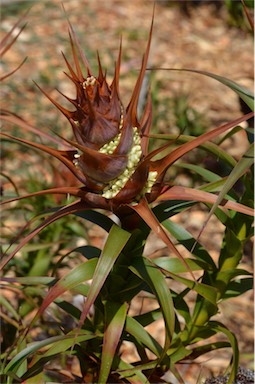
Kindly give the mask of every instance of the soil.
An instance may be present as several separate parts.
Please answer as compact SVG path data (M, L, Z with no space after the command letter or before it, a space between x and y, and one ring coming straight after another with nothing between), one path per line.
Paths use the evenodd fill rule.
M13 47L6 55L1 66L3 70L15 68L28 55L27 61L19 71L2 86L2 108L7 108L19 114L33 124L47 130L57 124L62 130L70 129L64 117L60 116L51 103L38 91L32 80L36 81L48 92L62 102L62 97L52 90L57 87L63 93L71 95L70 83L63 73L66 69L61 53L70 54L66 19L62 5L78 35L92 68L96 68L96 52L100 51L101 59L110 79L114 74L114 64L118 53L120 38L122 36L123 59L121 67L121 97L125 106L129 101L143 54L145 50L153 13L153 2L140 0L126 1L109 0L103 1L69 0L67 1L24 1L19 3L14 12L8 12L9 5L3 5L1 29L3 35L7 32L25 10L30 7L29 13L26 17L28 24ZM231 79L253 90L253 42L251 34L247 31L230 25L227 11L220 1L210 2L194 7L188 4L188 13L170 1L156 1L150 63L151 68L185 68L209 71ZM220 83L205 76L183 72L159 70L148 73L155 102L154 114L159 116L154 132L176 132L176 123L172 110L168 108L168 102L179 95L187 95L189 106L201 114L210 128L241 116L240 105L237 95ZM243 367L252 368L253 352L253 298L250 292L221 306L221 312L217 318L233 331L238 338L241 355L240 363ZM194 384L212 375L222 374L228 363L230 356L229 350L201 358L195 363L183 364L179 369L187 384ZM214 258L218 258L223 229L216 219L212 219L201 239ZM194 235L198 234L208 212L197 207L178 217L178 221ZM240 132L226 144L226 149L237 159L245 152L247 145L244 135ZM148 255L159 249L164 253L164 246L152 235L146 250ZM96 245L104 240L95 228L90 229ZM151 332L162 338L162 325L156 324ZM252 262L249 255L243 261L243 266L252 271ZM132 361L135 357L128 346L124 352L128 361ZM180 176L179 182L187 183L185 176ZM139 297L133 307L139 308ZM165 379L175 383L174 379L170 376Z

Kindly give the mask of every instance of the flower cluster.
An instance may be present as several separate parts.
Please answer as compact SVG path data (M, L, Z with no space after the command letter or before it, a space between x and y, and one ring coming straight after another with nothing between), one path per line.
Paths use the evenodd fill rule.
M158 178L158 173L153 164L152 158L154 153L148 154L148 144L152 110L150 97L149 95L142 118L139 120L137 116L137 105L142 84L146 69L149 53L152 29L140 71L129 105L125 109L119 95L119 81L121 58L121 46L115 69L115 73L111 85L109 85L103 72L101 62L98 55L98 77L93 75L88 62L82 51L75 34L71 27L70 36L75 69L63 54L70 74L66 74L76 87L76 98L72 99L62 94L75 108L73 112L63 107L42 90L53 103L67 118L71 124L75 140L67 140L75 150L65 152L65 160L69 168L83 184L81 198L92 207L106 208L115 211L120 206L127 204L136 204L144 196L150 194L154 185L154 198L155 196L155 185L161 190L160 182L162 177ZM79 61L77 50L81 59L87 70L87 77L83 75Z

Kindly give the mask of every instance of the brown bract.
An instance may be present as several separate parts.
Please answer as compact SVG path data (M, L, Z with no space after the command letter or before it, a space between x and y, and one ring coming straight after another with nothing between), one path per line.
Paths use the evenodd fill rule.
M63 155L69 160L69 168L83 184L84 198L87 203L91 205L96 201L97 207L108 206L104 199L113 200L119 204L129 203L149 191L148 183L149 173L149 159L146 158L148 137L151 121L152 110L150 96L148 98L144 113L139 122L137 116L137 104L147 64L152 34L152 26L142 65L130 102L126 109L123 106L119 94L119 81L121 58L121 44L112 84L108 84L98 54L98 73L97 77L92 74L89 64L81 48L71 25L69 32L74 64L74 69L63 53L65 61L70 73L66 74L76 87L76 96L74 100L59 92L76 108L70 111L58 103L38 86L41 90L64 115L69 121L73 130L74 140L67 140L78 152L68 151ZM87 76L83 75L80 65L79 58L87 70ZM99 194L91 200L87 200L91 193ZM155 180L156 175L154 171L153 176ZM90 192L89 196L84 192ZM114 207L114 201L110 207Z

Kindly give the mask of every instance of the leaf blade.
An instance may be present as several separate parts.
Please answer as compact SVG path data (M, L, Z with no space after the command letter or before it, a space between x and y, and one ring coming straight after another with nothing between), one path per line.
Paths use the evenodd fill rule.
M90 308L94 302L107 277L117 258L121 252L123 248L129 239L131 234L114 224L111 229L108 236L103 250L93 276L93 280L88 294L86 302L84 306L78 326L77 333L82 325L88 313Z
M124 326L126 318L127 310L127 304L123 303L111 302L107 301L105 304L105 329L103 341L102 354L98 382L103 384L107 383L107 380L110 372L114 357Z

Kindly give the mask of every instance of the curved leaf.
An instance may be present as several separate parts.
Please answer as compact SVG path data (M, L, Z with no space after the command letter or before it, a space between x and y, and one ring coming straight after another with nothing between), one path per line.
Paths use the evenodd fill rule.
M125 328L128 333L134 337L137 342L141 344L152 352L158 357L163 354L163 350L159 343L146 331L144 327L138 320L138 318L133 318L129 316L127 316L126 320L126 324ZM146 314L147 316L151 314ZM143 318L145 317L144 315Z
M91 259L73 269L59 280L50 290L44 300L35 316L30 324L30 328L35 322L38 318L53 301L65 292L74 288L83 282L87 281L91 279L95 270L98 260L99 259Z
M155 233L167 246L169 249L171 251L179 258L190 273L194 280L195 282L195 278L192 271L187 264L184 257L183 257L175 246L170 239L165 231L160 224L160 223L149 206L147 201L145 198L141 199L139 203L135 205L132 205L131 208L134 209L145 222Z
M123 303L111 302L107 301L105 304L105 329L103 341L102 353L100 369L99 375L98 382L103 384L106 383L109 375L115 354L123 329L125 323L127 311L127 304Z
M169 289L166 283L166 280L164 276L157 266L145 258L138 258L130 267L131 271L136 274L145 281L150 287L155 294L159 302L165 322L166 328L166 336L165 345L170 345L169 343L173 336L174 331L175 319L175 313L174 309L173 300Z
M212 182L216 181L221 180L221 177L215 173L204 168L204 167L193 164L179 163L174 166L176 166L180 168L188 169L193 171L197 174L203 177L203 179L207 181Z
M132 384L150 384L148 379L142 372L142 371L141 367L137 367L125 362L121 359L120 359L118 364L118 368L116 371L120 376L120 378L126 378L127 381Z
M164 227L178 240L180 244L181 244L193 254L197 258L198 258L200 262L197 266L198 268L202 266L204 270L216 269L216 266L213 260L209 254L193 237L189 232L180 225L176 223L169 219L163 222ZM196 261L186 259L187 263L191 263ZM171 272L180 273L173 270ZM202 261L205 264L201 264Z
M206 71L194 70L193 70L188 69L184 71L187 71L204 75L212 78L220 82L228 87L238 94L238 95L248 106L253 112L254 110L254 96L249 90L233 81L225 77L214 74Z
M41 285L39 284L46 285L50 285L57 280L53 277L43 276L28 276L24 277L16 277L12 278L6 277L2 277L1 276L0 281L2 281L10 283L19 283L23 285Z
M161 174L165 172L168 167L179 159L184 155L194 149L198 147L208 141L216 137L239 124L244 121L254 116L253 111L236 119L220 126L195 138L191 141L184 144L176 148L167 155L161 159L156 161L155 162L158 175L157 177L159 178Z
M21 364L32 354L40 350L40 349L63 340L71 339L73 342L74 336L69 334L70 335L65 335L52 337L45 340L39 341L34 342L30 344L23 350L16 355L8 364L4 370L5 375L6 374L10 371L12 372L16 372ZM76 342L78 343L96 337L92 334L84 334L77 337Z
M76 212L75 215L82 218L87 220L95 224L96 224L107 231L108 232L110 231L111 227L115 224L113 220L109 217L97 211L88 209L90 210L88 210L81 212Z
M109 233L108 237L101 255L94 273L92 282L81 316L78 327L77 331L77 335L89 311L100 291L115 262L131 235L130 233L126 231L114 224L111 229Z
M233 169L227 179L222 189L212 207L203 226L203 227L198 236L198 239L211 217L214 213L217 208L221 203L227 193L240 178L252 165L254 162L254 144L252 144L248 150L239 161ZM243 213L253 216L255 211L250 207L246 207L247 209L241 211L241 204L235 203L235 207L230 208L237 211ZM234 202L227 201L229 202L224 205L226 208L228 204L233 206Z
M168 260L164 261L163 258L161 258L153 260L153 264L158 267L163 271L165 275L169 276L175 280L178 281L186 286L191 290L195 291L200 295L205 298L211 303L214 305L216 305L217 294L218 290L216 288L206 284L202 283L195 282L186 278L182 277L178 274L173 273L171 269L171 262L169 266ZM163 264L164 268L160 266Z
M162 256L164 257L154 258L153 260L160 268L170 270L171 272L176 274L187 273L187 270L183 265L178 258L166 257ZM187 259L186 258L187 263L192 270L195 271L203 270L207 268L212 270L212 267L206 263L199 260Z
M239 296L244 293L248 291L253 289L253 278L244 278L237 281L233 281L229 283L226 291L223 295L221 300L225 300L230 298Z
M9 262L22 247L26 244L36 235L42 230L50 224L61 218L70 214L76 213L78 211L86 210L87 208L83 201L76 201L66 206L62 207L56 212L46 219L36 228L30 233L22 239L18 245L10 255L5 259L4 259L0 265L0 270Z
M231 347L231 346L229 342L221 341L218 342L214 342L204 345L196 347L193 350L192 348L192 353L193 354L189 355L189 360L192 360L197 358L204 354L205 354L209 352L224 348L228 348Z
M239 360L239 356L238 343L236 338L234 334L230 331L222 324L220 322L212 321L211 321L207 324L209 324L211 329L213 330L217 333L224 333L227 337L228 338L233 351L233 355L231 365L231 369L227 384L231 384L235 381L238 368Z
M249 90L233 81L225 77L214 74L206 71L190 69L167 68L153 68L150 70L164 70L179 71L190 72L204 75L212 78L218 81L224 85L225 85L234 91L249 107L253 112L254 108L254 96Z
M216 158L220 159L225 163L226 163L232 167L236 165L236 160L229 154L216 144L212 142L206 142L204 143L199 145L198 147L216 156ZM150 134L150 138L165 140L173 140L177 144L184 144L190 142L194 140L194 136L186 135L179 135L177 136L173 134Z
M224 199L224 204L220 205L221 201L222 201L225 194L227 193L228 189L223 187L223 192L218 195L213 194L208 192L191 188L179 186L173 186L168 190L160 196L158 197L157 201L162 201L175 199L175 201L178 197L183 200L187 200L207 203L214 204L214 209L210 215L211 216L219 204L221 208L222 207L243 213L247 215L253 216L254 213L252 208L245 206L245 205L228 200L226 202ZM233 179L227 185L228 188L233 180Z

